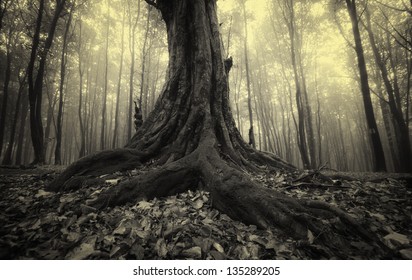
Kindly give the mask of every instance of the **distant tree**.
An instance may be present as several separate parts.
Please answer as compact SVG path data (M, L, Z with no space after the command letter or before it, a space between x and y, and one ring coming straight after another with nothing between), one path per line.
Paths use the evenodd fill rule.
M135 13L133 12L131 0L128 0L127 4L128 6L128 12L129 34L129 42L131 58L130 73L129 78L130 76L129 87L129 104L127 120L127 139L131 139L132 135L133 121L133 109L134 87L135 65L135 59L136 53L135 49L136 39L136 31L138 23L140 16L140 1L137 1L137 12Z
M312 117L312 110L309 101L308 86L307 86L303 55L304 51L303 33L305 32L302 26L303 22L306 22L306 16L309 12L310 4L304 2L292 0L273 1L272 24L272 29L277 33L284 32L288 35L285 39L286 45L290 58L288 62L292 71L294 85L295 101L297 112L296 129L297 127L297 142L303 166L308 169L313 168L317 168L316 149L314 131ZM276 25L285 26L285 30L279 31ZM282 35L277 34L277 41Z
M126 8L124 5L122 18L121 45L120 63L119 72L117 89L116 102L116 106L114 120L115 124L114 125L114 131L113 135L112 148L116 148L117 146L118 137L119 129L119 114L120 98L122 79L123 70L124 52L124 34L125 26L126 12Z
M85 156L86 152L86 134L85 121L83 117L82 106L83 108L83 79L85 71L83 64L83 51L82 53L83 46L83 42L82 38L83 34L82 27L82 20L83 19L79 18L78 23L79 28L78 35L78 40L77 51L79 62L78 68L79 74L79 98L78 113L80 133L80 143L79 158Z
M255 137L253 121L253 116L251 92L251 86L249 66L248 49L248 27L247 23L246 4L246 0L240 0L241 5L243 13L244 31L244 47L243 52L244 50L245 64L246 78L248 107L249 119L250 126L249 129L249 144L254 148L256 148L256 144Z
M19 85L18 94L15 107L13 120L8 143L7 148L5 152L4 157L2 162L4 165L8 165L12 164L12 153L15 142L16 131L17 127L19 114L21 109L25 110L24 106L22 109L22 104L21 104L24 97L22 92L26 90L26 85L27 81L26 80L27 76L25 74L19 77Z
M5 129L6 122L7 110L9 95L9 86L11 78L12 64L12 44L13 38L12 40L13 29L14 28L10 27L7 33L6 46L6 66L4 83L3 88L3 93L1 109L0 118L0 157L3 149L3 144Z
M55 159L55 164L58 165L62 164L61 153L62 134L63 118L64 94L65 84L64 86L65 81L67 64L67 58L69 38L69 34L71 26L72 18L74 10L74 5L71 5L68 17L66 23L63 38L61 55L60 66L60 73L59 96L59 103L57 119L56 136Z
M109 52L110 18L110 2L107 0L106 2L107 6L106 23L105 46L105 63L104 82L102 110L101 124L100 145L100 149L102 150L106 148L106 134L107 108L108 82L108 78L109 56Z

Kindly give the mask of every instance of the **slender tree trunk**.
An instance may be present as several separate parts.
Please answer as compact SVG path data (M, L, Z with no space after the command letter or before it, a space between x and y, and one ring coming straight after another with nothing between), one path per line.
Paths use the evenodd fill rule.
M125 19L126 10L125 7L123 11L122 21L122 25L121 46L121 52L120 63L118 80L117 91L116 102L116 106L114 120L114 131L113 136L112 147L113 149L117 147L118 136L118 132L119 120L118 121L119 115L119 110L120 98L121 88L122 78L123 68L124 48L124 39Z
M26 75L23 77L19 77L19 86L18 95L14 112L14 116L10 133L10 136L8 145L4 155L3 162L4 165L8 165L12 164L12 155L14 144L16 132L20 110L22 106L21 102L24 97L23 96L23 91L25 90L26 82Z
M342 117L340 112L340 108L338 108L338 129L339 133L338 136L341 148L341 158L342 170L344 171L348 171L348 166L347 151L345 145L343 128L342 127Z
M294 77L295 87L296 93L295 97L298 114L297 132L298 134L298 145L303 165L307 169L311 168L311 164L307 141L307 133L305 113L305 104L304 100L302 84L299 78L299 72L298 68L296 39L295 16L294 4L293 0L287 0L286 4L286 8L284 8L284 13L289 12L289 19L285 17L285 22L287 26L289 32L290 42L290 52L291 58Z
M405 108L406 106L405 113L405 118L407 127L409 127L410 121L410 113L411 109L410 106L412 105L411 100L411 96L412 80L411 82L412 74L412 58L411 53L406 50L405 49L406 65L407 70L406 79L406 101Z
M355 0L346 0L347 8L349 14L351 19L357 57L361 83L361 88L364 106L364 110L366 117L368 129L368 133L373 149L373 171L386 171L386 167L385 158L381 142L379 133L376 122L372 103L371 99L370 92L368 77L361 37L358 24L358 17L356 8L356 4Z
M242 128L240 114L239 101L239 97L241 89L242 79L243 75L242 74L242 64L241 64L238 69L235 82L235 87L234 91L235 91L234 95L235 111L237 123L237 127L238 127L241 133L242 133L242 131L241 126Z
M28 110L29 101L28 100L28 96L27 94L23 94L22 103L22 110L21 108L22 113L20 118L19 127L18 139L17 143L15 159L15 164L17 165L21 165L22 163L23 148L24 144L25 132L25 128Z
M3 94L1 110L0 119L0 156L1 156L3 148L3 142L5 135L4 136L5 131L5 127L7 112L8 99L9 91L9 87L11 76L12 53L11 52L12 29L11 26L8 33L8 37L6 45L6 66L4 82L3 90Z
M398 147L396 144L397 140L396 139L397 136L394 134L393 123L393 119L388 105L384 98L382 90L382 84L379 71L380 70L376 69L375 74L376 92L380 98L379 103L381 111L387 139L390 153L394 169L395 172L399 172L400 168L400 162L398 156L399 154Z
M46 89L46 93L48 101L45 130L44 135L44 150L47 151L49 146L50 142L52 142L54 147L56 141L55 137L53 140L50 136L52 129L56 135L57 127L57 126L54 114L56 105L58 100L58 95L54 95L54 82L50 82L55 79L57 80L57 78L53 77L48 77L48 75L46 75L46 83L45 81ZM51 158L54 153L54 148L50 149L50 154L49 158ZM45 151L45 155L46 157L46 153Z
M100 149L103 150L106 148L106 144L105 140L106 134L107 104L108 84L108 68L109 60L108 62L109 42L110 20L110 5L108 0L107 3L106 1L107 5L108 8L106 18L106 34L105 55L105 63L104 84L103 98L102 109L101 127L100 142Z
M316 154L316 149L314 131L313 127L312 114L311 106L310 106L308 93L307 91L306 80L303 69L303 65L300 56L298 60L299 62L299 68L301 73L302 85L303 92L302 93L304 107L305 129L306 129L307 141L308 154L310 159L310 166L313 170L317 167Z
M317 147L318 154L318 160L319 164L323 164L322 151L322 134L321 132L322 128L321 109L319 94L318 88L317 85L317 70L315 70L315 87L316 97L317 107L316 120L317 128L318 148Z
M101 65L101 59L100 54L97 61L96 69L96 71L95 69L96 74L94 78L94 82L93 101L89 103L91 103L90 113L89 128L91 128L87 131L89 132L89 136L88 149L89 153L93 153L97 148L96 141L97 141L96 137L97 125L97 121L94 121L97 119L98 111L97 99L98 95L98 84Z
M243 0L242 3L243 14L244 24L244 53L245 61L246 81L248 97L247 102L248 100L248 105L249 121L250 125L249 132L249 144L254 148L256 148L255 138L254 134L253 115L251 96L250 75L249 70L248 49L248 42L247 17L246 12L245 1Z
M29 137L25 137L24 140L23 160L23 164L27 164L33 160L34 156L34 151L33 153L31 138ZM25 135L29 135L30 133L30 126L27 126L25 129Z
M73 6L72 6L69 13L69 17L67 21L63 38L63 45L61 57L60 77L59 94L59 103L57 119L56 139L55 156L55 165L62 165L61 154L62 130L63 122L63 117L64 95L64 86L66 73L67 59L67 48L68 43L67 41L70 29L72 17L73 10Z
M82 108L83 104L83 84L84 70L82 60L83 60L82 51L82 21L83 20L79 19L79 23L78 46L78 56L79 62L78 66L79 76L79 96L78 115L79 119L80 137L80 143L79 158L84 157L86 153L86 141L85 126L83 118L83 112ZM87 78L87 82L89 82L89 75Z
M144 35L142 52L141 57L141 64L140 85L140 94L138 102L138 106L144 116L146 114L143 110L143 99L145 98L144 94L145 92L146 80L146 64L148 52L147 50L147 46L149 31L150 15L151 11L151 7L149 5L148 10L148 12L146 20L145 35Z
M129 42L131 58L131 62L129 80L130 78L129 85L129 100L128 117L127 121L128 125L127 130L127 142L132 138L133 118L133 109L134 87L135 63L135 44L136 30L137 26L140 16L140 1L137 2L138 8L137 15L134 22L132 20L132 16L133 12L132 12L130 0L128 1L129 21Z

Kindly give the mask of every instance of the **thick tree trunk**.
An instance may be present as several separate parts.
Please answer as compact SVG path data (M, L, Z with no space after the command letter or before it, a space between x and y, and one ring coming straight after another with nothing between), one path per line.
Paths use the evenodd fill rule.
M237 129L229 106L227 73L222 55L222 49L216 12L215 0L167 0L162 1L149 2L160 10L165 21L168 33L169 63L166 83L154 109L137 132L124 149L103 152L83 158L69 167L48 186L49 190L65 190L77 188L87 183L90 177L121 170L131 169L151 163L151 169L102 193L97 199L88 203L97 208L129 202L174 194L188 189L201 187L210 192L214 207L235 219L264 228L275 226L298 239L307 239L309 229L321 241L331 248L344 249L345 232L332 232L333 226L326 230L322 218L329 219L339 217L337 223L342 223L341 228L352 228L351 234L369 241L376 245L378 241L349 216L340 210L321 202L296 200L262 186L252 180L244 171L257 172L263 169L293 171L294 167L273 155L257 151L243 141Z

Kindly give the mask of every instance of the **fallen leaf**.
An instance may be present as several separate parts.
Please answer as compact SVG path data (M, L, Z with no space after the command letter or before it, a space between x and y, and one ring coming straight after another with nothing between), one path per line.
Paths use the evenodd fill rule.
M250 254L248 250L245 246L239 246L233 251L235 251L235 255L236 255L238 259L243 260L248 259L250 258Z
M193 206L194 208L198 210L198 209L202 208L204 203L203 202L201 199L197 199L194 203Z
M385 221L386 219L386 217L381 214L377 213L372 213L368 211L370 215L371 216L379 220L380 221Z
M253 259L258 259L259 257L259 245L252 243L248 243L248 250L250 254L250 258Z
M115 241L115 240L114 236L110 235L105 235L107 236L104 236L103 240L103 244L108 247L112 246Z
M278 251L279 244L278 241L274 240L276 239L272 239L270 240L264 245L265 247L265 249L275 249L273 250Z
M224 260L228 258L223 254L217 251L213 250L208 253L214 258L212 259L219 260Z
M150 209L153 205L153 203L146 201L140 201L136 206L137 209L145 210Z
M97 239L97 236L90 236L83 239L81 245L77 246L66 255L65 258L71 260L81 260L85 259L94 253L95 251L94 247Z
M83 214L86 215L90 213L97 212L97 209L93 207L83 204L79 206L81 207L80 208Z
M201 258L201 248L198 246L196 246L189 249L185 250L182 251L182 256L189 258L197 259Z
M109 255L111 257L109 258L118 259L123 259L126 254L130 251L130 248L131 246L125 242L122 242L121 244L114 247L112 249Z
M105 180L105 183L112 185L113 185L113 186L118 184L119 180L120 179L107 179L109 180Z
M162 238L161 238L157 240L155 247L155 249L159 257L165 257L167 254L168 253L166 244L164 239Z
M80 240L81 236L82 235L78 232L69 232L66 239L67 239L67 241L75 243L76 242L79 240Z
M33 230L39 229L41 224L41 220L40 219L36 219L38 220L29 228Z
M51 192L47 192L43 190L40 189L35 196L35 198L47 197L53 195L53 193Z
M401 255L404 259L411 260L412 260L412 248L408 248L410 249L403 249L399 251Z
M315 238L312 232L308 229L307 236L309 244L313 244Z
M134 243L131 248L129 253L133 256L138 260L140 260L144 259L144 249L140 244Z
M224 249L219 243L215 242L214 241L213 246L218 252L223 253L224 253Z
M113 234L123 235L126 234L126 229L127 231L125 224L126 224L125 220L122 220L117 227L113 232Z
M406 245L410 243L410 240L405 235L394 232L389 234L384 237L386 245L390 247L391 248L395 248L399 246Z

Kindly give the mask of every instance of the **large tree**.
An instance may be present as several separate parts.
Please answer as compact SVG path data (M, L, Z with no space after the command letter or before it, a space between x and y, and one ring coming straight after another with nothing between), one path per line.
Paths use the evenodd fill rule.
M228 75L231 63L222 59L222 49L216 12L216 0L165 0L145 1L159 10L166 24L168 36L169 62L166 83L154 109L124 149L109 150L85 157L70 166L48 186L49 190L64 191L87 185L88 178L112 172L138 168L144 165L150 167L149 171L142 172L138 176L102 192L98 199L88 202L92 206L99 208L175 194L191 188L202 188L210 192L213 206L233 218L264 228L275 226L295 238L306 240L313 234L317 242L321 242L344 257L346 249L350 247L345 236L358 237L375 245L380 252L384 247L373 235L369 233L350 216L339 209L320 201L297 200L263 186L251 179L250 174L270 170L295 171L294 167L273 155L255 150L244 142L236 128L229 105Z

